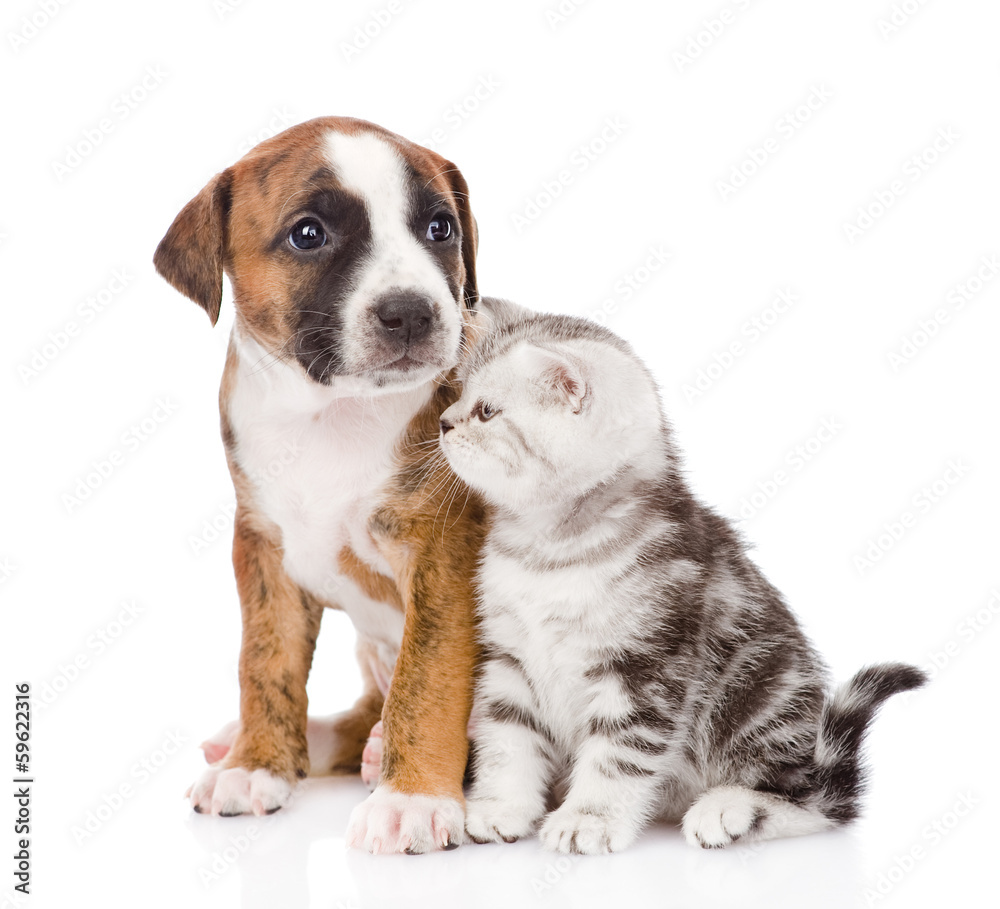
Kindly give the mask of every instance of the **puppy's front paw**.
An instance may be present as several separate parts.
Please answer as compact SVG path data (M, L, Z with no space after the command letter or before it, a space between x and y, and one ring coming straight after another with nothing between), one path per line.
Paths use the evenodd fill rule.
M747 837L757 830L766 817L766 810L762 804L760 794L748 789L733 786L715 788L703 794L685 814L682 824L684 835L689 844L706 848L720 848Z
M639 830L626 820L579 810L564 805L549 815L545 820L539 833L539 838L544 848L569 854L574 853L595 855L621 851L634 841Z
M529 808L500 800L483 798L470 800L466 805L465 831L475 843L500 842L511 843L531 833L538 818L537 814Z
M464 812L461 804L455 799L400 793L380 784L369 797L352 812L347 835L347 844L376 854L395 853L419 854L441 849L455 848L462 843Z
M240 767L227 768L217 764L208 768L186 794L190 799L195 812L223 816L233 816L252 813L259 816L274 813L288 802L293 787L285 780L263 769L248 771Z

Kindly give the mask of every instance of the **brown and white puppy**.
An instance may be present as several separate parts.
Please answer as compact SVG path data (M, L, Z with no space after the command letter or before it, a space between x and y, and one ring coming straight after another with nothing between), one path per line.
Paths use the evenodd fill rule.
M463 787L475 646L472 577L486 522L482 506L445 468L433 455L440 413L458 397L449 379L478 301L475 273L477 236L464 178L450 162L371 123L345 118L322 118L298 125L263 143L216 177L180 212L154 254L155 267L172 285L205 308L214 325L220 312L223 271L230 277L237 312L220 391L222 433L237 497L233 558L244 624L240 663L240 718L230 746L189 791L194 810L223 815L272 813L286 803L297 780L309 774L357 771L371 726L384 718L380 785L352 815L349 842L375 852L423 852L460 843L463 835ZM324 606L346 610L356 628L365 692L353 709L323 722L307 721L306 684Z

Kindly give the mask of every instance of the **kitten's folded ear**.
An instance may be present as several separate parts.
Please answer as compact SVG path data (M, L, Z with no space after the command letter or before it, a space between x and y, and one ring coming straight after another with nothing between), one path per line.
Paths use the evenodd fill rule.
M590 393L580 366L558 352L529 344L524 350L531 373L542 385L550 390L575 413L580 413Z

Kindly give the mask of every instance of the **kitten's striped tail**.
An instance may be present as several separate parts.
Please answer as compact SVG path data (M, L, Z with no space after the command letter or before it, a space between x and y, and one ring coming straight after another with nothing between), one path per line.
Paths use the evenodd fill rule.
M833 693L823 709L815 753L815 778L820 802L819 809L826 817L837 824L847 823L858 816L867 776L861 750L869 725L883 702L893 695L922 686L928 681L927 673L916 667L895 662L864 667Z
M921 686L929 679L922 670L903 664L882 664L865 668L831 694L823 708L812 762L802 783L787 791L753 790L738 786L718 786L704 792L684 815L683 828L689 844L713 848L727 845L737 840L751 841L814 833L847 823L858 816L867 777L860 751L869 725L881 704L892 695Z

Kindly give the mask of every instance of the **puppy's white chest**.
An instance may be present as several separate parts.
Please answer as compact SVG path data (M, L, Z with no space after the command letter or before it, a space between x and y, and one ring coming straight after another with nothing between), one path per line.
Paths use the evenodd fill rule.
M281 528L285 569L294 581L322 598L336 601L339 587L336 568L337 555L348 545L366 561L388 574L388 569L367 533L367 521L379 492L391 475L391 443L382 450L374 444L361 452L362 440L342 432L347 421L337 419L339 414L326 412L320 416L294 420L281 420L238 433L240 460L254 479L255 496L261 512Z
M286 572L292 580L321 599L344 607L362 633L373 620L371 603L338 573L337 559L345 545L375 570L391 576L391 569L368 532L368 520L394 470L396 448L411 418L427 401L433 389L429 386L391 395L356 397L306 379L281 362L257 373L242 369L230 400L229 417L235 435L237 462L250 479L256 509L280 528ZM255 363L255 350L243 359ZM384 616L375 623L385 626Z

